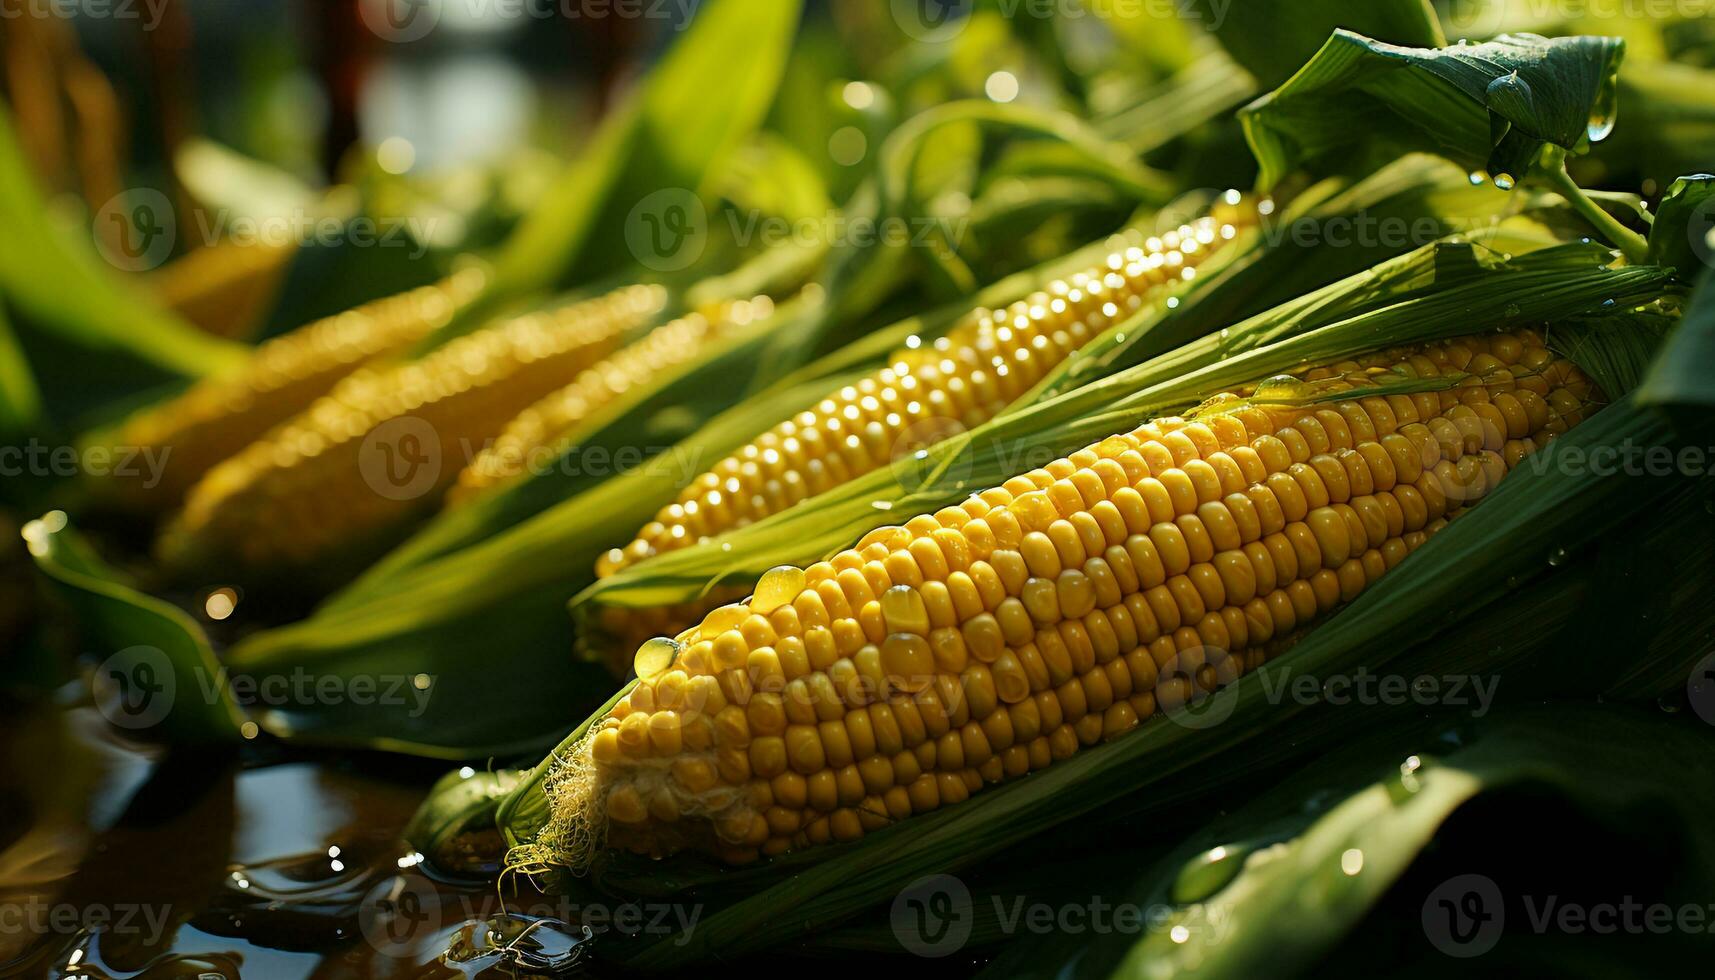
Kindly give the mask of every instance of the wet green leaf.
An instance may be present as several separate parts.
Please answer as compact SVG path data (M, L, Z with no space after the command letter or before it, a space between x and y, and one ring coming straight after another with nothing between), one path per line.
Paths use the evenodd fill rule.
M1677 268L1689 282L1706 269L1715 268L1715 175L1696 174L1678 178L1667 189L1657 206L1649 237L1651 262Z
M1488 42L1437 48L1404 47L1339 29L1297 74L1241 111L1240 118L1262 170L1261 185L1269 188L1298 166L1328 163L1331 157L1360 150L1372 154L1418 150L1440 153L1467 169L1517 181L1527 173L1545 143L1567 150L1606 136L1615 119L1618 67L1625 47L1619 38L1582 36L1549 39L1527 34L1504 35Z
M100 659L96 681L112 690L102 709L112 722L150 737L158 736L176 744L218 743L238 740L244 716L224 682L225 675L200 626L176 606L138 591L102 561L68 524L64 513L56 511L26 525L22 532L39 569L74 609L84 645Z

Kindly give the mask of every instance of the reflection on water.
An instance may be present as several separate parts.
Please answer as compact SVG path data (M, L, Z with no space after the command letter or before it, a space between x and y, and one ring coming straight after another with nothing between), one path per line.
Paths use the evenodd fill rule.
M0 718L0 896L13 920L0 933L0 976L135 978L488 977L494 969L554 972L576 960L582 935L570 926L499 916L493 885L437 881L398 837L426 789L426 779L397 780L343 761L244 765L230 755L167 754L126 741L89 719L90 711L43 711ZM460 960L443 964L442 955L462 935Z

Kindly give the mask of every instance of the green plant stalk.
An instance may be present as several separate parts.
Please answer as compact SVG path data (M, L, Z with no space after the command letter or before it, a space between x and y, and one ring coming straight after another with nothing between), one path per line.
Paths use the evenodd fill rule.
M1538 159L1537 170L1548 186L1561 195L1574 210L1588 221L1612 244L1620 248L1628 262L1635 264L1649 263L1649 246L1645 238L1627 228L1590 198L1571 178L1565 167L1566 151L1553 144L1546 144Z

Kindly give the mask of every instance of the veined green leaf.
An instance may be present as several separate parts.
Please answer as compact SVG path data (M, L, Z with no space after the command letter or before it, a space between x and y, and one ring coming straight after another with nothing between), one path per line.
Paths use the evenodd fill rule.
M1432 151L1474 171L1484 169L1502 179L1523 177L1546 142L1567 150L1606 136L1615 119L1618 66L1625 48L1620 38L1576 37L1549 39L1527 34L1505 35L1488 42L1431 49L1390 44L1339 29L1305 66L1277 89L1241 110L1240 119L1262 170L1261 187L1271 187L1293 169L1354 148Z

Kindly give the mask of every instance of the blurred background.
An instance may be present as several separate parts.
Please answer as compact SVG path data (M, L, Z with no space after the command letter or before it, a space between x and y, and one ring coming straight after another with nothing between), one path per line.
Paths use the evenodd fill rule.
M5 93L33 173L64 221L89 221L102 253L119 257L129 222L96 220L115 198L140 187L161 191L178 215L213 212L188 230L183 221L169 254L116 264L141 266L170 305L182 307L194 270L158 268L206 247L217 247L309 203L332 214L365 208L396 213L426 247L477 247L495 240L612 102L616 93L670 36L694 0L659 3L659 17L619 16L602 0L580 6L551 0L459 0L431 5L418 0L2 0L0 37ZM243 335L258 325L249 317L221 317L214 308L180 310L215 332ZM428 274L426 263L420 276L401 268L363 292L372 295ZM302 322L304 310L271 318L273 332ZM338 290L315 305L338 309L352 296ZM318 199L331 186L343 190L334 202ZM263 315L267 297L254 296L254 313ZM304 235L258 235L266 242Z

